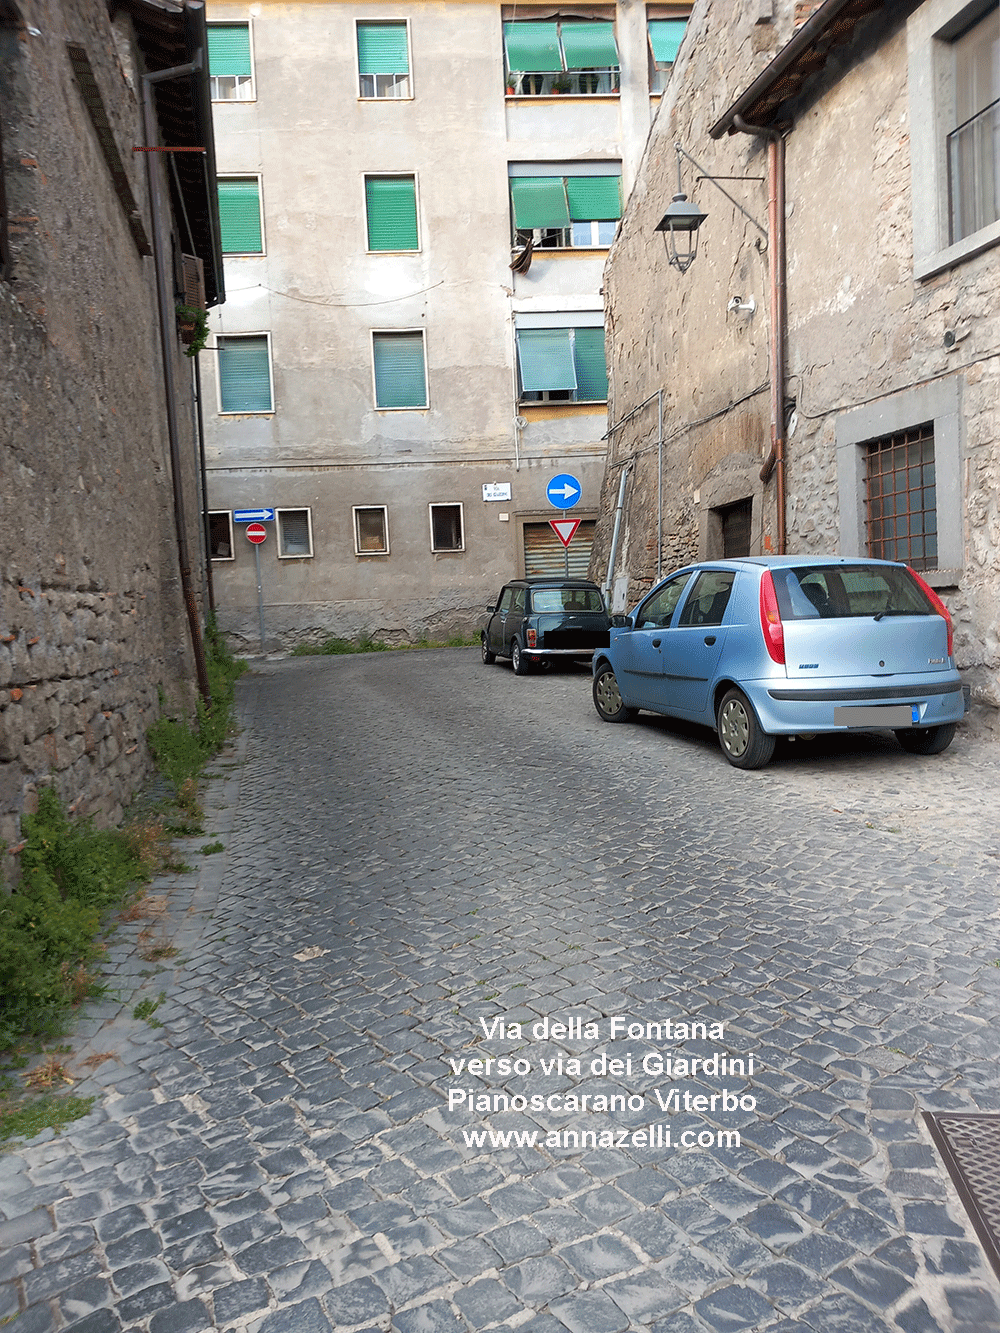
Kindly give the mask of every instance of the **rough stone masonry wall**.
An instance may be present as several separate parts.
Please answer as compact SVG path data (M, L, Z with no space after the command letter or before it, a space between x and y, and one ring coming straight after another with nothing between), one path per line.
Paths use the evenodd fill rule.
M130 54L121 63L114 42L130 39L124 27L115 35L99 0L29 3L21 7L22 24L5 26L0 49L5 172L12 223L12 280L0 283L0 330L3 523L0 564L0 839L16 848L21 812L32 809L38 784L51 779L67 803L104 823L115 822L151 764L143 734L159 712L158 687L180 705L190 706L192 667L179 583L156 320L152 259L139 257L72 74L64 41L80 42L88 52L147 233L151 234L142 159L130 146L142 142L137 96L126 75ZM185 391L180 407L191 520L197 516L191 410ZM190 385L190 365L178 354L178 384ZM6 877L16 868L7 854Z

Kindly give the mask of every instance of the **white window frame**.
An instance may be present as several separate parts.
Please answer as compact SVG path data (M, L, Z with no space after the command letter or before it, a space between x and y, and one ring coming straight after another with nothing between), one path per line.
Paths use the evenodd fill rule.
M230 556L217 556L209 552L210 560L214 562L231 562L235 560L234 528L231 510L208 509L209 533L211 533L211 519L224 514L228 520Z
M226 21L222 20L207 23L206 27L241 26L245 22L248 29L251 68L250 81L250 96L235 98L219 98L213 95L212 87L213 81L213 76L209 75L210 99L213 104L238 105L252 103L257 100L256 89L256 68L253 18L245 20ZM208 60L206 37L205 61ZM218 77L233 77L231 76L214 76Z
M953 107L953 40L990 9L988 0L927 0L907 20L908 75L910 134L911 194L915 279L924 280L948 269L1000 243L1000 219L953 244L948 244L948 173L945 134L956 126L948 124L950 103Z
M384 255L416 255L422 251L423 228L421 224L421 205L418 180L416 171L388 171L366 170L363 174L362 186L365 221L365 232L366 254L375 256ZM417 235L417 245L415 249L399 250L371 250L370 241L368 227L367 192L367 182L369 178L386 178L413 179Z
M370 344L372 399L373 407L376 412L426 412L431 408L427 352L426 329L409 327L397 329L387 328L371 329L370 334ZM376 335L420 334L424 364L425 402L420 405L408 405L395 407L381 406L378 402L378 392L375 371L374 349ZM393 253L416 253L414 252L389 252Z
M361 557L387 557L390 553L390 541L387 505L368 504L352 506L352 523L354 538L355 555ZM383 517L383 527L385 543L385 549L377 551L360 549L359 537L358 516L359 511L370 511L372 510L381 510Z
M276 539L277 558L283 560L295 560L310 559L314 557L313 533L311 517L311 508L303 506L288 506L275 509L276 527ZM290 513L299 514L305 513L307 522L308 542L308 552L286 553L282 551L282 538L281 515Z
M355 18L354 54L356 99L361 102L402 102L414 99L414 66L410 21L409 17L404 18L396 17L384 19L370 18ZM406 26L407 56L410 69L407 77L409 81L409 93L404 96L380 96L376 94L370 97L361 92L358 29L361 24L374 24L379 22L394 23L405 22Z
M275 414L274 367L270 331L262 330L253 331L218 332L215 336L213 349L216 353L215 362L217 410L219 415L234 416L271 416ZM243 411L222 408L221 375L219 363L219 340L229 340L263 336L267 341L268 370L271 407L267 410Z
M464 505L460 502L430 502L428 508L430 531L430 548L433 554L453 554L465 551ZM460 538L459 545L454 547L437 547L434 543L434 510L439 508L457 509L459 516L459 530Z
M261 241L261 249L257 251L227 251L223 253L224 260L239 258L248 258L252 259L265 257L267 252L263 200L262 173L249 171L245 172L227 172L217 174L217 181L222 182L228 180L256 180L257 184L258 205Z

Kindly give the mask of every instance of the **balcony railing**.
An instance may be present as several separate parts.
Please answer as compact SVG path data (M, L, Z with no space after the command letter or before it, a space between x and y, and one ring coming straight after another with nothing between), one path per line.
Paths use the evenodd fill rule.
M582 70L565 72L525 73L512 73L507 76L508 95L519 96L579 95L618 94L620 87L620 68Z
M950 242L955 243L1000 219L1000 199L997 194L1000 181L1000 98L948 134L947 140L949 191Z

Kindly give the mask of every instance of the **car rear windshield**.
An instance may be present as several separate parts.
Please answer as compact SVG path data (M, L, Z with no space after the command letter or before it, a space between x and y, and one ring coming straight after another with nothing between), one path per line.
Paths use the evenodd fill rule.
M543 588L532 591L532 607L535 612L602 612L604 608L600 592L596 589L580 588Z
M789 620L926 615L937 614L919 585L904 567L860 565L777 567L771 571L782 619Z

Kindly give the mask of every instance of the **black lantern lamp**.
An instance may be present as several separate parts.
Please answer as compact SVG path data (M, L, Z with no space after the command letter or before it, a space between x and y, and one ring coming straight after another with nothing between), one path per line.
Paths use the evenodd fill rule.
M707 216L697 205L688 201L681 182L681 160L682 150L679 144L675 146L677 153L678 190L666 212L655 229L664 233L664 240L669 252L669 263L683 273L690 267L696 257L698 244L698 229Z

